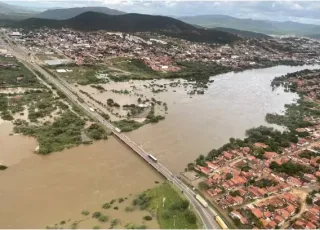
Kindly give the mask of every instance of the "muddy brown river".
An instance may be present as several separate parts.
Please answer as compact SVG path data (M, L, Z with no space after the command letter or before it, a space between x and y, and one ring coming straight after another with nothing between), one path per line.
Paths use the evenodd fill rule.
M166 92L157 94L157 98L168 103L169 110L165 120L157 124L145 126L135 131L127 134L146 150L150 152L172 171L177 174L184 170L187 164L194 161L196 157L202 154L206 155L208 151L214 148L218 148L228 141L230 137L239 138L243 138L245 134L245 130L262 125L268 125L265 120L265 114L274 112L281 113L284 109L284 105L293 102L298 98L297 94L284 92L283 88L279 88L273 91L270 85L271 81L274 77L301 70L308 68L314 69L320 66L302 66L298 67L280 66L270 68L249 70L238 73L228 73L213 77L214 81L204 95L196 95L191 98L182 90L175 92Z
M84 217L80 214L82 210L99 211L103 203L122 197L128 197L128 203L132 199L130 194L135 195L155 185L155 181L163 181L160 176L134 153L112 136L106 141L95 142L93 145L77 147L47 156L40 156L32 153L37 144L34 139L21 136L9 136L13 126L9 123L0 123L0 161L9 166L8 170L0 171L0 228L42 228L64 220L78 220ZM242 138L246 129L265 124L264 118L267 112L279 112L283 110L285 104L290 103L297 99L297 95L292 93L285 93L281 88L271 91L270 81L276 76L303 69L306 67L290 67L280 66L271 68L246 71L239 73L230 73L214 77L215 81L204 94L191 97L183 90L171 91L156 94L157 99L167 102L170 111L165 120L153 125L148 125L128 134L131 138L153 154L165 165L177 174L183 170L187 163L191 162L200 154L205 154L213 148L217 148L226 142L231 137ZM118 226L123 228L125 223L141 219L146 213L140 212L129 214L124 211L125 204L121 204L118 211L110 210L106 213L112 218L122 219L123 223ZM95 224L107 228L110 226L100 224L91 219L79 226L85 228L92 228ZM159 228L154 221L146 224L151 228ZM136 224L141 224L138 220Z
M111 200L136 195L155 185L155 181L162 181L161 177L136 155L112 136L106 141L97 142L93 145L77 147L44 157L35 155L22 160L17 164L11 166L6 170L0 172L0 228L42 228L64 220L78 220L82 218L80 214L82 210L101 211L102 204ZM102 211L107 214L114 211L109 218L119 218L125 224L129 222L141 224L143 215L137 211L130 215L125 212L124 205L119 206L119 210ZM90 220L89 223L85 223L80 227L92 228L95 224L108 228L108 225L102 225L96 221ZM147 227L158 228L157 223L147 223ZM26 151L21 146L20 151ZM129 200L126 205L130 205Z

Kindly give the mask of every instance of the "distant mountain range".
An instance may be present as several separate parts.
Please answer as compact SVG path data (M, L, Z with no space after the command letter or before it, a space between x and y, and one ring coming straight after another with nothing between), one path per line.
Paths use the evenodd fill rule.
M197 42L222 43L230 43L235 41L241 39L239 36L218 30L210 29L210 30L198 28L176 19L169 17L137 14L110 15L94 12L86 12L72 18L65 20L57 20L33 18L26 19L12 24L12 26L27 28L38 28L42 27L57 28L62 28L62 27L85 31L90 31L103 30L125 32L153 32Z
M74 8L52 9L50 9L40 13L41 14L34 15L34 17L39 18L45 19L64 20L72 18L77 16L83 13L91 11L91 12L95 12L102 13L110 15L118 15L127 14L124 12L120 11L113 9L112 9L105 7L76 7Z
M306 24L289 21L285 22L281 22L264 20L243 19L235 18L230 16L222 15L198 15L200 16L195 16L179 17L179 19L187 23L193 24L208 28L214 28L219 27L235 29L240 30L250 31L260 33L271 35L286 35L288 34L303 35L307 36L311 34L315 35L320 33L320 26L318 25Z
M0 2L0 20L19 20L27 18L35 14L37 12L21 7L12 5Z
M265 34L254 32L250 31L240 30L229 28L219 27L215 27L214 30L218 30L226 32L237 35L248 38L259 38L257 39L265 38L269 38L271 37Z

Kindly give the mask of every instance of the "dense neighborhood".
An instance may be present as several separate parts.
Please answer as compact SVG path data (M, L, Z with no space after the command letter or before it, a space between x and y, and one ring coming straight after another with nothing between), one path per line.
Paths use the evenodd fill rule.
M148 32L143 33L141 32L132 34L100 31L98 32L82 32L66 29L61 30L44 28L31 31L22 31L9 30L5 31L17 40L16 41L28 48L30 53L47 53L54 52L70 59L71 61L80 65L86 63L103 63L115 58L140 59L153 70L165 72L177 72L182 69L178 62L198 62L211 63L227 67L234 70L263 67L279 64L312 64L320 62L319 55L320 42L312 39L290 36L286 36L262 39L243 39L230 45L211 44L203 43L197 43Z

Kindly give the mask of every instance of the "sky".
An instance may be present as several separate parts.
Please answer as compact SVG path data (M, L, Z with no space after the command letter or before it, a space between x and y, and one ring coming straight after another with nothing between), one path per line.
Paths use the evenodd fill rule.
M174 16L188 16L201 15L220 14L243 18L262 19L266 20L287 21L294 21L303 23L320 24L320 1L293 1L289 0L279 1L249 1L209 0L205 1L201 0L191 0L187 1L183 0L102 0L26 0L1 0L4 2L40 10L44 10L50 8L63 8L72 7L95 6L103 6L127 12L134 13L152 14Z

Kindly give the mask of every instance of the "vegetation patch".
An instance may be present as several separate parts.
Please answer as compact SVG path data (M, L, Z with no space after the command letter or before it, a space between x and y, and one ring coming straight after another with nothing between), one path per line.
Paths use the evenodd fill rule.
M140 123L136 121L132 120L119 120L121 121L116 121L112 122L115 126L119 128L122 132L128 132L139 128L144 125L142 124L144 123Z
M147 191L139 196L133 202L133 204L140 207L140 209L147 209L156 215L159 224L161 229L198 229L197 218L193 211L189 207L189 202L181 197L178 191L177 191L168 183L164 183L152 189ZM149 219L151 217L144 217Z
M105 130L100 124L94 123L95 124L91 124L90 127L89 127L85 130L88 136L93 139L96 140L107 139L107 134Z
M7 57L0 56L0 62L5 64L7 68L0 68L0 88L17 87L26 87L43 88L44 86L40 83L35 75L31 72L20 62L15 58Z
M0 165L0 170L6 170L8 167L4 165Z
M81 144L81 131L83 128L85 123L84 120L74 113L70 111L64 113L52 123L46 124L42 126L28 125L23 124L18 126L14 127L14 132L23 134L28 136L32 136L36 138L39 144L39 154L48 154L54 152L61 151L66 148L70 148Z

